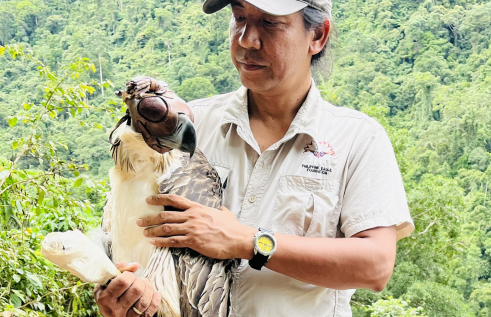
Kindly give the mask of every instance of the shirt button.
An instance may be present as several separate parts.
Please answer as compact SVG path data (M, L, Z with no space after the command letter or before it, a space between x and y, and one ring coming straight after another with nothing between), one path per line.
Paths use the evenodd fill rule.
M249 196L249 199L248 199L250 203L254 203L256 200L256 196L254 195Z

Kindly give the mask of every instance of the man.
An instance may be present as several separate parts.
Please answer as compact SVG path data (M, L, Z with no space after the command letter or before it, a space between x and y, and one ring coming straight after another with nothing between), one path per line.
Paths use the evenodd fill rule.
M145 231L150 243L158 246L189 247L205 255L216 258L244 258L233 282L231 293L230 316L351 316L349 301L356 287L382 291L389 279L394 265L397 239L407 236L414 228L408 210L402 182L390 141L382 127L374 120L353 110L335 107L323 101L311 78L311 63L322 54L329 36L331 7L330 0L207 0L203 6L206 13L214 12L231 3L233 15L230 25L231 56L243 86L236 92L192 102L199 147L219 173L224 185L224 207L220 210L212 210L176 196L160 195L147 199L148 204L171 206L186 210L182 213L166 212L139 220L138 224L143 227L159 225ZM137 316L132 307L149 316L155 312L158 298L146 282L126 271L104 290L96 288L95 297L104 316ZM130 264L128 270L135 270L138 266Z

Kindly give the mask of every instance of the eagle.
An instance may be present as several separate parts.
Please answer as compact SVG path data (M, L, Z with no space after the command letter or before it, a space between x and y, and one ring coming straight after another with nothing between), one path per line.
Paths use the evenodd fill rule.
M206 257L191 249L185 248L164 248L151 245L143 235L143 228L137 227L136 220L141 217L160 212L164 209L159 206L151 206L146 203L146 197L158 194L176 194L208 207L217 209L221 207L222 187L219 175L210 164L203 153L196 147L196 134L193 124L193 115L188 105L167 87L166 83L149 77L139 76L134 78L126 84L126 90L117 92L127 106L127 110L110 135L112 158L115 164L109 173L111 190L103 214L102 229L110 239L108 252L113 262L139 262L141 266L136 274L151 281L154 287L161 295L162 302L157 315L174 317L179 316L227 316L229 307L229 292L234 271L240 263L240 259L219 260Z

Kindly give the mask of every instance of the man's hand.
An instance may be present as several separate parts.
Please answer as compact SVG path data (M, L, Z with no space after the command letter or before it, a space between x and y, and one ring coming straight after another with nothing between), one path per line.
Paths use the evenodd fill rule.
M253 255L253 238L257 230L240 223L232 212L224 207L219 210L203 206L176 195L166 195L162 194L148 197L146 202L151 205L160 205L185 211L181 212L165 211L138 219L137 224L141 227L155 226L144 230L144 235L149 238L151 244L161 247L185 247L190 248L210 258L223 259L230 259L235 258L250 259Z
M148 92L153 92L163 94L168 90L167 83L155 79L147 76L137 76L133 78L126 84L127 88L127 93L135 97L140 97L144 94Z
M154 291L153 287L147 279L143 279L137 278L135 274L139 267L139 263L117 263L116 267L123 273L110 282L107 288L97 284L94 290L94 296L101 314L106 317L119 317L123 316L130 317L140 317L133 309L134 306L144 317L150 317L155 314L160 304L160 294Z

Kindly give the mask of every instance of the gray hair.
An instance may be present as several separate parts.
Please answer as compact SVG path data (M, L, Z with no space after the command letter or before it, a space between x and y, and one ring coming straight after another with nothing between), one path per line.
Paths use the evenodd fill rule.
M328 39L325 45L322 50L318 53L312 56L311 64L313 68L319 68L316 70L320 71L320 68L329 68L330 64L326 59L332 60L331 51L330 53L331 43L331 36L334 32L334 26L330 14L316 9L310 6L308 6L301 10L301 12L306 30L315 30L319 28L324 28L325 22L327 20L329 20L331 24L331 31Z

